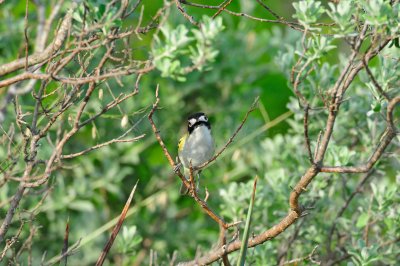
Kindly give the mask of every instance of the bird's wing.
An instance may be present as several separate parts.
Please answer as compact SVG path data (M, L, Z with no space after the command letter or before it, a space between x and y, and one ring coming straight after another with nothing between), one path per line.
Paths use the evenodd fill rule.
M181 137L178 143L178 151L179 153L183 150L186 140L188 136L187 132L186 134Z

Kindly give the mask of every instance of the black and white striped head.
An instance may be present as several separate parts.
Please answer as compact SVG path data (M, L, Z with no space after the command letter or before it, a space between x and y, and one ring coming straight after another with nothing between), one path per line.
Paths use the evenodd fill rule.
M192 133L195 128L199 126L207 126L207 128L211 129L211 125L210 124L207 116L202 112L198 112L193 114L188 117L188 130L189 134Z

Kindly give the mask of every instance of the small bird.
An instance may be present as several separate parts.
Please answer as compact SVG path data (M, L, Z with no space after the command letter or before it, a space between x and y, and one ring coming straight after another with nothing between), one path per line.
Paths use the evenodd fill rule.
M211 126L207 117L203 112L199 112L193 114L188 117L187 122L187 133L179 140L178 147L178 151L179 159L182 164L184 168L184 174L187 179L189 179L190 170L189 169L191 164L193 168L197 167L208 161L214 154L215 147L214 146L214 140L211 134ZM188 194L188 190L183 183L180 191L182 195L183 194ZM197 171L193 173L199 175L201 171Z

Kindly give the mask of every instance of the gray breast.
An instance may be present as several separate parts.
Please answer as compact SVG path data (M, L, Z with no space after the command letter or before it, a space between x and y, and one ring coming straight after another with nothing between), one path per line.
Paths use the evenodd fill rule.
M194 129L192 133L188 137L182 151L180 155L180 158L185 168L189 168L190 162L191 159L192 167L196 167L207 161L213 156L214 152L214 143L213 139L211 135L211 131L205 126L201 126Z

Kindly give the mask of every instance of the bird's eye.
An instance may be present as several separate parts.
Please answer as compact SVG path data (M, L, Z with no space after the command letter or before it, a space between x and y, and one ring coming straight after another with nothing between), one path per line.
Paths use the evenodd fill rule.
M203 115L199 117L199 121L208 122L208 120L207 116Z

